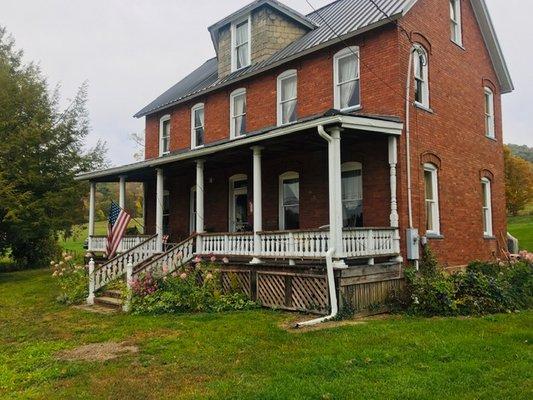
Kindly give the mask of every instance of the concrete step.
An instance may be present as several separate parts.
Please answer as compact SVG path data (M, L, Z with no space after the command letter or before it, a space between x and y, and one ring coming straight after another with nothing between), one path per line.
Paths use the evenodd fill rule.
M123 303L121 299L119 298L100 296L102 297L96 297L95 300L95 304L102 306L111 308L115 309L119 309L121 308Z

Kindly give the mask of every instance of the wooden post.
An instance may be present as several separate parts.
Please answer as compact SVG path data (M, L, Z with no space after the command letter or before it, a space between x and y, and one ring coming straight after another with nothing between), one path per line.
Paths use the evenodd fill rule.
M156 224L157 244L157 251L162 253L163 223L163 217L164 209L163 211L164 203L164 180L163 169L157 169L156 194Z
M96 186L96 182L90 182L89 208L89 213L88 236L88 249L89 251L93 250L92 237L94 236L95 220L95 204Z
M133 277L133 265L130 261L126 266L126 281L128 292L126 299L124 300L123 309L124 312L129 312L131 309L131 285Z
M252 147L253 153L253 218L254 240L254 257L250 263L256 264L261 263L260 257L261 253L261 239L259 234L262 230L262 181L261 158L261 152L263 148L259 146Z
M197 253L203 253L202 242L202 238L201 234L205 232L204 213L204 160L197 160L196 163L196 231L198 234L196 240Z
M95 278L94 273L95 267L95 263L93 258L91 258L88 265L89 267L89 294L87 300L87 304L90 305L94 305L95 293Z
M395 229L393 241L393 246L394 250L398 255L395 260L401 263L402 259L400 252L400 243L399 220L397 205L397 164L398 160L397 153L397 138L394 136L390 136L388 140L388 151L390 171L390 192L391 196L390 217L390 226Z

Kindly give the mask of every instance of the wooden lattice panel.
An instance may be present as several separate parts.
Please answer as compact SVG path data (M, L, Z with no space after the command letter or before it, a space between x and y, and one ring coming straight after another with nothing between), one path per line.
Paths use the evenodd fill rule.
M277 274L258 272L257 275L257 300L264 306L276 308L285 308L285 276Z
M223 270L221 273L222 287L225 293L229 293L235 291L239 291L251 297L251 271L247 270Z
M348 303L356 312L366 311L380 308L384 306L388 299L391 293L399 291L404 283L403 279L394 279L392 280L382 281L346 286L342 288L341 293L344 301Z
M291 307L297 310L323 313L328 310L329 302L328 297L327 282L325 276L294 275L291 279L291 284L292 288L291 293Z

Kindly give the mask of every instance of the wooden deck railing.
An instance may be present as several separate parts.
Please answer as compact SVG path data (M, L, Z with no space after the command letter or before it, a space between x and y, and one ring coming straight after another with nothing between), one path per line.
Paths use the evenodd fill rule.
M119 252L125 252L138 245L146 240L150 238L150 235L136 235L134 236L124 236L117 250ZM107 244L107 236L90 236L88 242L88 250L96 252L105 252Z

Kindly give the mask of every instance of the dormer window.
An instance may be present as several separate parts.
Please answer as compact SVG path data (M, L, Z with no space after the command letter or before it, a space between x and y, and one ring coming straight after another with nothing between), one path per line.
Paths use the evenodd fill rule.
M251 48L250 44L251 30L251 25L250 16L248 16L243 20L231 24L231 30L232 52L231 56L232 60L232 72L249 66L251 62Z

